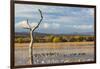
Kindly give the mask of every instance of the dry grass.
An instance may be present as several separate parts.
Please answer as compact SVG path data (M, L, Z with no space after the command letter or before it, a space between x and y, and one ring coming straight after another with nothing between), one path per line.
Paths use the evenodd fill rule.
M63 42L59 43L35 43L33 44L33 48L62 48L72 46L74 46L77 47L75 46L79 47L86 46L86 48L90 46L92 43L94 46L94 42ZM29 43L15 43L15 47L19 48L20 47L25 48L23 47L28 47L29 45Z

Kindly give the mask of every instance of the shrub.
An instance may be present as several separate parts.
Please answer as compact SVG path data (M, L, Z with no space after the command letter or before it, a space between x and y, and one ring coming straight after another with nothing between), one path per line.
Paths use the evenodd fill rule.
M84 41L85 39L85 38L81 36L77 39L80 41Z
M77 38L73 37L70 39L70 42L73 42L78 41Z
M87 40L88 41L94 41L95 39L95 38L91 36L92 37L88 37Z
M52 35L49 36L49 41L52 42L53 42L54 36Z
M23 38L19 38L16 40L18 43L22 43L23 42Z
M63 40L59 37L54 37L53 40L53 42L61 42Z

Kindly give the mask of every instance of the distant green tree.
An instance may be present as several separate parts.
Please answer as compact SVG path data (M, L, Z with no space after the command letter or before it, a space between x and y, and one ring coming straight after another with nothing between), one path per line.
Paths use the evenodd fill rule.
M74 37L73 36L70 40L70 42L74 42L79 40L78 39Z
M23 41L23 43L29 43L30 41L30 39L28 38L24 38Z
M23 42L23 38L18 38L17 41L18 43L22 43Z
M84 41L85 39L85 37L80 36L78 39L78 41Z
M96 39L92 36L91 36L87 38L87 41L94 41Z
M54 36L52 35L49 36L49 41L52 42L53 42Z
M61 37L54 37L53 40L53 42L61 42L62 41Z

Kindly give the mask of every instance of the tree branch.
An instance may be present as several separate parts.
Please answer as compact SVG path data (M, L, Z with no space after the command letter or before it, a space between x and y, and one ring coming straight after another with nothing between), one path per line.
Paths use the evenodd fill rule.
M23 27L25 28L23 29L31 29L29 28Z
M26 23L28 26L29 27L24 27L24 29L28 29L31 30L31 27L28 22L28 18Z
M23 28L26 29L28 29L33 31L37 28L38 28L43 19L42 11L39 9L38 10L40 14L41 19L40 20L38 23L39 24L35 27L31 27L29 23L28 24L28 20L27 18L27 23L28 27Z
M29 23L28 22L28 18L27 20L27 24L30 30L31 30L31 27Z
M34 28L32 28L33 32L36 28L38 28L43 19L42 12L39 8L38 10L39 12L41 17L40 21L39 21L37 26Z

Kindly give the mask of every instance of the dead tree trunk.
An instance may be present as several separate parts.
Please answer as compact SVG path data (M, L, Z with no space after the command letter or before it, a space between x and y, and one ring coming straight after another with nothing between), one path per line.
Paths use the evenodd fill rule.
M32 50L33 46L33 32L34 31L30 30L30 38L31 40L29 46L29 63L32 64L34 63L33 58L33 48Z
M38 28L43 19L42 13L40 9L37 11L39 11L41 18L37 25L38 26L35 26L31 27L28 22L28 19L27 22L28 28L25 28L30 30L30 38L31 40L29 46L29 62L30 64L34 64L33 55L33 47L34 39L33 35L36 28L37 29Z

